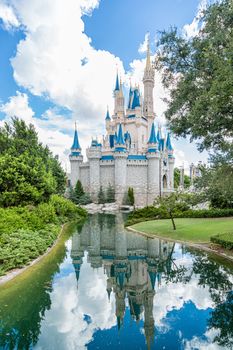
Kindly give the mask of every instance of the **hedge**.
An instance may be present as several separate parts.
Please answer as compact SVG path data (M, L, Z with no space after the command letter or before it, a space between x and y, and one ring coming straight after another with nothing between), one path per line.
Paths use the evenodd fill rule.
M232 248L233 250L233 230L232 232L221 234L214 236L213 236L210 238L211 242L221 245L223 248L231 250Z
M194 210L190 209L182 211L178 208L174 210L173 215L174 218L211 218L228 217L233 216L233 209L208 209ZM169 215L167 211L162 210L158 207L149 206L142 209L136 210L130 214L129 214L127 222L126 221L125 226L130 226L137 223L144 221L160 219L168 219Z

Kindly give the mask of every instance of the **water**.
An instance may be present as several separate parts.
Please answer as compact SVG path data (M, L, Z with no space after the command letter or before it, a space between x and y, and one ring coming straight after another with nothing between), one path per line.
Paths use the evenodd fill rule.
M44 349L48 350L101 349L227 349L233 348L233 269L231 264L212 256L177 244L144 237L124 230L122 215L93 215L82 225L72 228L73 234L67 233L49 256L4 287L0 288L0 349Z

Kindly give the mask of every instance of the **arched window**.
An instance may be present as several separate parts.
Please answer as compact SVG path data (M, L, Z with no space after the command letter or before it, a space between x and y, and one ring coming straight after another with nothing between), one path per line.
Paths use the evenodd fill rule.
M165 174L163 177L163 189L167 189L167 177Z

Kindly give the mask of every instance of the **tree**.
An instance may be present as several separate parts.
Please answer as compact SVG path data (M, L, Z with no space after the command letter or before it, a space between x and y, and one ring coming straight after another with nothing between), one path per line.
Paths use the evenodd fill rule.
M167 196L159 197L155 200L155 205L159 205L160 209L164 210L165 211L169 214L169 216L171 219L174 231L175 229L176 231L176 226L174 220L173 213L177 206L178 195L177 193L173 193Z
M170 128L176 135L185 137L189 135L192 140L199 140L199 150L214 148L223 152L228 152L232 147L231 142L233 135L233 125L232 121L233 107L233 54L233 28L232 24L233 12L233 5L232 0L225 0L216 2L208 7L203 13L200 20L201 28L198 35L190 38L179 34L177 28L171 28L170 31L161 33L160 45L157 66L163 73L163 85L170 90L170 97L168 101L168 107L166 115L170 123Z
M128 190L129 205L134 206L135 200L134 196L134 192L133 188L129 187Z
M100 186L100 189L98 195L98 203L100 204L104 204L105 202L105 197L102 186Z
M202 167L201 172L201 177L196 179L195 184L196 188L200 191L205 195L205 200L210 201L212 207L217 208L233 208L233 167L226 163L219 163L215 162L212 166L208 168L206 167Z
M79 179L76 184L74 192L75 192L76 203L77 202L78 204L81 198L84 194L85 193L81 182Z
M53 156L51 152L38 141L38 137L32 124L27 126L24 121L14 118L10 122L5 124L0 130L0 206L10 206L32 204L36 204L42 201L48 200L51 194L64 192L65 183L65 174L60 165L57 158Z
M110 184L109 184L107 189L106 198L106 202L109 203L115 202L115 191L114 187Z

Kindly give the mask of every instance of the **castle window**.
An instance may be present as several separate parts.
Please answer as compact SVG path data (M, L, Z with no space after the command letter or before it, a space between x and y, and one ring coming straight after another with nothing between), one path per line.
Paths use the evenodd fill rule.
M163 189L167 189L167 177L165 174L163 177Z

